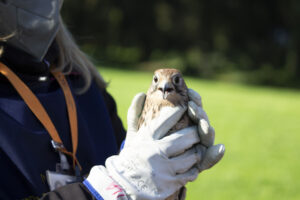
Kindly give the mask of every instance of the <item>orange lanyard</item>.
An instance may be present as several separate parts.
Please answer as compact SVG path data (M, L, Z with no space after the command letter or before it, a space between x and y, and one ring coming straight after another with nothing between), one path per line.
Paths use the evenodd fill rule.
M78 144L78 129L77 114L75 102L73 97L69 86L64 75L60 72L52 72L53 75L58 82L63 91L67 106L70 127L71 133L73 152L69 152L63 145L63 143L53 123L45 109L42 105L39 100L36 96L30 89L14 72L10 70L7 66L0 62L0 71L9 81L33 113L39 120L43 125L50 135L53 141L59 145L58 150L63 153L72 157L73 159L73 167L75 170L76 163L81 171L81 167L76 157L76 153Z

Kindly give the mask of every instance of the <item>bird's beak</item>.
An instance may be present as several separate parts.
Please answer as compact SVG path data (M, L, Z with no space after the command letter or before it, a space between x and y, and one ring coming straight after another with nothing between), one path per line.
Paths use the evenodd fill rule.
M174 90L172 84L169 82L166 81L162 82L159 86L159 90L162 91L163 95L163 99L167 99L167 98L171 91L172 92Z
M166 99L169 93L167 92L163 92L163 99Z

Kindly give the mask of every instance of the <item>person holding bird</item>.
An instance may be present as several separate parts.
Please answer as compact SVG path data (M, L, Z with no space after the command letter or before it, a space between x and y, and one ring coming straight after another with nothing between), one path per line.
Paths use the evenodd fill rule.
M115 101L106 90L107 85L93 64L78 47L61 19L60 12L63 0L0 0L0 169L1 173L0 192L0 199L110 199L115 200L138 199L185 199L185 183L195 180L200 172L213 166L222 158L225 150L224 145L214 145L214 131L203 108L200 95L186 86L180 73L175 70L157 71L148 94L140 93L135 96L128 111L127 121L128 127L126 132L117 114ZM119 150L124 139L124 146Z

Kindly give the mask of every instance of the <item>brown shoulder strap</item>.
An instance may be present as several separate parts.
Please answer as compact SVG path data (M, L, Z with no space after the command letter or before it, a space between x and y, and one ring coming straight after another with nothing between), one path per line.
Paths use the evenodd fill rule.
M76 105L74 99L67 81L64 75L60 72L52 72L52 73L60 85L63 91L65 97L68 113L69 121L71 132L72 143L73 151L73 156L75 159L76 155L78 143L78 129L77 114ZM77 160L73 159L73 165L75 165L75 161Z
M62 141L53 123L48 114L36 96L30 89L14 72L10 70L7 66L0 62L0 72L7 78L30 109L43 125L48 132L51 137L56 143L61 144L62 148L59 148L58 150L70 156L72 156L73 160L73 165L74 169L77 163L80 169L82 169L76 157L76 154L78 142L78 134L77 115L75 102L71 92L68 84L64 76L61 72L53 72L54 77L56 78L64 93L66 101L72 138L73 152L67 151L63 145Z

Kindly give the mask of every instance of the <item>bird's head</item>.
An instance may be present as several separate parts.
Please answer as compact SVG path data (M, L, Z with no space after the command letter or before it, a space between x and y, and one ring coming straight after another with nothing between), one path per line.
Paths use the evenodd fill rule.
M154 72L154 74L151 86L149 90L150 95L154 95L156 98L166 100L172 102L173 104L177 104L180 99L180 101L184 100L184 101L188 98L187 95L187 87L180 71L176 69L159 69Z

